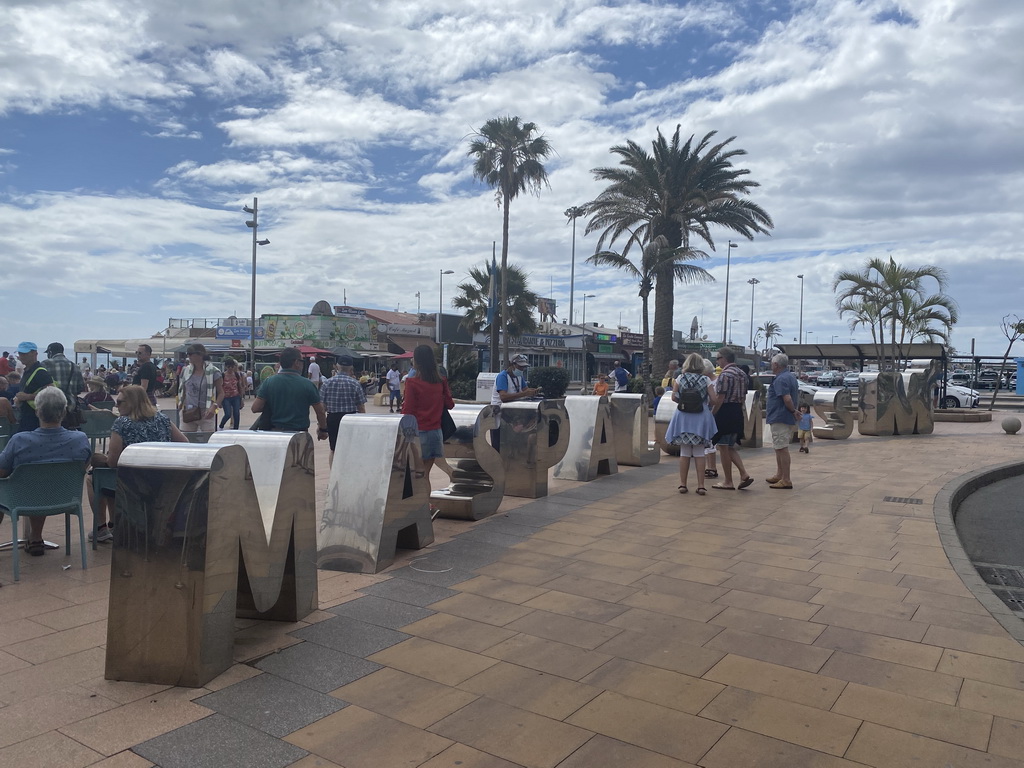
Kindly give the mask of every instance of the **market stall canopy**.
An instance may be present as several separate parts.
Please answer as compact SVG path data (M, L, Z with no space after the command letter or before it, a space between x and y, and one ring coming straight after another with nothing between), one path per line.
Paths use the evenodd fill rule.
M303 356L316 355L330 355L335 354L331 351L309 346L299 346L298 349Z
M363 358L363 354L355 351L343 346L333 348L329 353L338 357L346 355L351 357L354 360L359 360Z

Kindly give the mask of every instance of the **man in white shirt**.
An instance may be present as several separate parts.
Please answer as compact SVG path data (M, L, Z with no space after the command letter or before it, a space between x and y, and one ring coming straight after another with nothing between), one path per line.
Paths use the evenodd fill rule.
M307 374L309 378L316 388L319 390L321 382L321 369L314 357L311 356Z
M389 391L389 412L394 412L396 401L399 412L401 412L402 401L401 394L401 389L402 375L398 369L398 363L392 363L391 367L386 374L387 383Z
M525 372L528 367L528 358L522 354L517 354L511 358L505 370L499 373L496 378L492 389L491 404L499 407L503 403L510 402L537 395L540 389L527 387ZM495 420L495 427L491 431L491 443L495 450L500 452L500 413Z

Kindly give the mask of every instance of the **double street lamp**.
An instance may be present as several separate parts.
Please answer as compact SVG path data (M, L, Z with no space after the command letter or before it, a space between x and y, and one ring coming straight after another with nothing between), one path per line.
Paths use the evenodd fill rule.
M750 345L752 349L754 346L754 293L755 287L760 281L756 278L751 278L746 282L751 285L751 307L750 330Z
M252 207L243 206L242 211L252 216L251 220L246 220L246 226L252 229L252 254L251 277L251 300L250 323L250 358L248 370L252 371L254 378L256 374L255 362L256 316L256 262L257 246L264 246L270 243L269 239L258 240L258 199L254 196Z
M574 281L575 248L576 236L576 219L586 215L586 208L582 206L572 206L563 213L571 221L573 229L572 240L572 250L570 271L569 304L569 314L570 324L574 321L573 309Z

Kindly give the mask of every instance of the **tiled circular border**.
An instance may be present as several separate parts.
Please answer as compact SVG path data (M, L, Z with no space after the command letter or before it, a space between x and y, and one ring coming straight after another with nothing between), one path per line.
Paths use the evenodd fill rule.
M959 477L946 484L936 495L933 511L934 518L942 545L950 563L965 585L1012 637L1024 644L1024 621L1001 601L979 575L964 549L955 526L955 515L962 501L979 489L995 482L1024 474L1024 462L1008 462L978 470Z

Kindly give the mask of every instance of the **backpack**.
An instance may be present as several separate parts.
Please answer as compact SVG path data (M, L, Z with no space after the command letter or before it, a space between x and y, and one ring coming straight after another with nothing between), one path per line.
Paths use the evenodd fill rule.
M694 386L681 386L677 394L677 406L678 410L686 413L701 413L704 409L703 398L700 390ZM689 382L693 380L688 378L682 380Z

